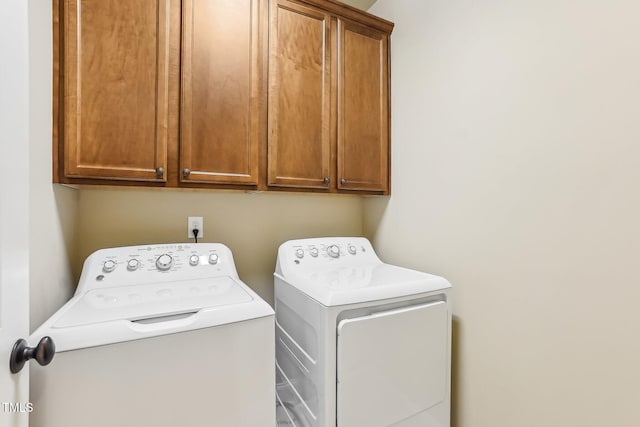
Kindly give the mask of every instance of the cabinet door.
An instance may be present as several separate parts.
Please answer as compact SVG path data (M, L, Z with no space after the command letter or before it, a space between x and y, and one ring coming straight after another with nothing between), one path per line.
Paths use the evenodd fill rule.
M389 186L389 99L388 66L388 34L347 21L339 20L339 35L338 128L338 189L381 191L388 192Z
M68 177L111 179L164 181L166 176L167 152L168 90L169 0L64 0L64 23L64 174Z
M331 142L331 18L326 12L309 8L288 0L276 0L272 2L271 19L269 78L269 115L268 184L274 186L328 188L330 173Z
M261 130L261 110L264 104L261 87L263 64L261 49L261 31L266 30L266 22L262 22L264 16L266 21L267 3L263 0L184 0L183 5L183 34L181 129L181 178L183 182L198 182L258 184L259 139L265 137Z

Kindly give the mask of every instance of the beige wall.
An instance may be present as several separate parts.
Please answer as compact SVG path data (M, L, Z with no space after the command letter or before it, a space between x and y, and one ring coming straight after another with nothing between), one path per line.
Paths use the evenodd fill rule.
M77 202L77 191L52 185L52 150L51 146L52 106L51 98L52 38L51 1L30 1L29 8L30 112L30 167L29 174L30 188L29 201L30 205L29 226L30 264L30 323L32 331L36 328L63 304L71 295L76 286L70 265L75 255L75 229Z
M374 5L375 1L376 0L344 0L343 3L345 3L362 10L366 10L370 8L373 3Z
M187 241L187 216L204 216L204 241L225 243L232 250L240 277L260 295L269 302L273 301L273 275L278 246L288 239L334 235L362 235L362 199L354 196L308 195L304 194L223 192L191 191L81 190L79 197L78 250L76 272L81 268L80 263L92 252L100 248L139 244Z
M632 427L640 425L640 273L640 52L639 2L617 0L580 2L564 0L492 1L379 0L370 11L397 23L392 37L393 191L391 198L365 200L365 229L384 260L437 273L449 278L455 288L454 425L458 427Z

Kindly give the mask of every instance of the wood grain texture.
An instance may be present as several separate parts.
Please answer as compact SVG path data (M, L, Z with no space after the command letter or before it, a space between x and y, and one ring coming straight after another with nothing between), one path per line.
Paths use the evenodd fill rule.
M325 178L330 178L331 124L331 51L330 47L331 29L331 17L324 12L305 7L287 0L273 0L271 12L271 37L269 75L269 122L268 185L278 186L328 188Z
M166 175L167 125L169 0L137 0L124 2L117 0L65 0L64 7L64 118L65 176L73 177L164 181ZM163 168L165 172L161 177L156 174L156 168Z
M258 180L259 146L264 135L260 127L262 83L263 56L260 51L261 45L259 40L262 26L267 24L263 17L267 10L267 2L263 0L184 0L183 7L181 142L181 170L190 170L189 174L180 178L184 182L209 182L251 184L256 185Z
M52 0L52 43L53 47L52 64L52 142L53 140L52 155L53 164L52 171L52 183L63 183L64 165L61 160L64 158L64 147L63 140L64 136L62 120L63 116L62 112L64 107L62 102L64 98L61 94L64 89L62 82L63 74L62 70L63 66L61 51L61 45L63 44L61 18L61 4L60 0Z
M54 73L53 94L54 181L77 185L104 185L332 192L355 194L389 194L389 70L388 41L393 24L331 0L136 0L125 2L114 0L54 0ZM192 170L187 180L181 175L184 168ZM156 175L157 166L165 168L162 178Z
M170 29L168 39L169 48L168 61L168 104L169 108L168 112L167 133L167 162L166 187L177 187L180 185L179 174L180 169L179 158L180 128L180 110L181 68L181 24L182 4L182 0L170 0L169 23ZM151 183L144 183L148 186Z
M340 39L339 60L340 64L338 90L338 188L354 190L375 190L388 192L389 178L389 100L388 77L388 36L384 33L349 21L339 20Z

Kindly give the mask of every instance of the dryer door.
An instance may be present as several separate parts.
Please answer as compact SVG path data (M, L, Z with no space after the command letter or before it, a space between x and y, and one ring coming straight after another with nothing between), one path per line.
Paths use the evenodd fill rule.
M413 418L425 419L425 411L443 401L447 392L447 362L449 354L448 340L450 319L446 303L441 301L422 305L403 308L362 317L342 320L338 326L337 353L337 427L359 427L412 426Z

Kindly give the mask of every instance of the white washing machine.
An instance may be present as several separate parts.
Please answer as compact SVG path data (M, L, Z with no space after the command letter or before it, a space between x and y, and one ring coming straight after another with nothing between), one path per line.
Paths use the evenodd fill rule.
M318 427L448 427L450 423L450 364L451 332L450 283L444 278L383 263L377 256L367 238L337 237L293 240L280 245L275 275L277 417L279 426Z
M56 346L56 354L49 366L40 366L31 362L31 401L34 406L29 420L32 427L130 427L139 426L172 427L180 426L199 427L230 426L238 427L275 426L274 313L271 307L239 279L231 251L223 244L202 243L137 246L98 250L86 259L75 296L28 339L33 346L42 336L51 336Z

